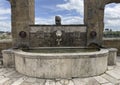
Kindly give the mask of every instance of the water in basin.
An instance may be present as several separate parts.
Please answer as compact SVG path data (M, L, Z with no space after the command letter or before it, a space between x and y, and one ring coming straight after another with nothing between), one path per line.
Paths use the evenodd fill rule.
M33 48L26 50L22 50L26 52L39 53L74 53L87 52L92 52L99 51L99 49L97 48L58 48L54 47L56 48Z

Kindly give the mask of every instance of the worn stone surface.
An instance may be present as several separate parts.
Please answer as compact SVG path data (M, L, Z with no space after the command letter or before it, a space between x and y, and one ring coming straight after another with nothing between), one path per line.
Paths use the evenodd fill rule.
M14 52L13 54L12 50L4 50L2 51L3 57L3 63L4 67L14 67L15 65L15 61Z
M32 56L31 53L20 51L15 51L15 67L17 71L25 75L32 76L32 77L47 78L69 78L84 77L88 77L102 74L107 70L107 66L108 50L102 49L102 50L94 52L80 53L53 53L43 54L45 53L40 54L36 53L32 53Z
M116 65L116 61L117 53L117 49L113 48L108 49L109 51L108 64L109 65Z
M10 0L11 7L12 17L11 15L12 21L12 32L13 44L14 46L18 46L20 44L27 44L28 46L29 40L29 24L33 24L34 22L34 16L35 18L34 13L34 0ZM24 39L19 36L19 32L20 32L23 31L27 33L27 37L24 38Z
M118 50L117 55L120 55L120 38L103 38L103 46L109 48L117 48Z
M12 11L12 29L13 43L15 46L21 44L29 45L29 30L30 24L34 24L34 0L25 0L27 1L21 0L10 0ZM113 2L120 3L120 0L91 0L87 1L89 0L84 0L84 23L87 27L87 33L86 31L87 35L86 33L87 39L87 44L94 43L100 44L101 46L102 42L103 33L104 25L104 8L106 4L113 3ZM20 32L23 31L27 33L27 37L24 38L24 39L19 36L19 32ZM91 33L91 32L95 33L95 35L93 34L94 35L92 38ZM78 42L75 44L82 43L80 41L76 41ZM63 26L59 27L62 28L62 27ZM49 39L46 40L49 41ZM74 26L73 28L75 28Z
M58 38L56 34L57 31L61 31L62 34L61 35L59 38L61 39L60 44L60 46L86 46L86 26L82 25L63 25L59 26L53 25L31 25L30 30L30 46L35 47L51 47L58 46L57 38L58 40Z
M87 34L87 42L88 44L93 43L103 44L102 43L103 34L104 24L104 9L106 4L112 3L117 2L115 3L120 3L120 0L91 0L87 1L89 0L84 0L84 22L87 26L88 31ZM90 34L93 30L94 31L97 33L97 36L93 38L90 36Z
M22 75L14 70L15 69L7 68L0 68L0 85L119 85L120 83L120 78L119 80L120 74L119 75L120 70L120 66L115 65L113 69L108 69L108 71L102 75L98 76L91 77L85 78L80 78L64 79L44 79L34 78L23 75ZM8 75L5 74L9 74L10 75ZM6 76L5 76L3 75L7 75ZM16 72L13 72L14 71ZM12 72L14 73L11 73Z

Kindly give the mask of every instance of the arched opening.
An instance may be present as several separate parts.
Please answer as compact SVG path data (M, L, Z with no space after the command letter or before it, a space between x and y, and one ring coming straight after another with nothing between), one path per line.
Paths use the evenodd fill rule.
M11 30L11 10L10 3L9 2L5 0L1 0L0 3L0 40L5 39L11 39L12 37L11 36L11 32L10 34Z
M10 11L11 7L10 9L10 3L9 2L5 0L1 0L0 3L1 3L0 6L0 12L1 10L0 15L0 31L10 32L11 30L11 9Z
M58 1L54 0L51 1L47 0L35 0L35 23L38 24L55 24L55 23L54 19L56 15L60 16L62 20L62 24L83 24L84 10L84 0L73 0L75 1L71 0L56 0Z
M120 37L120 11L119 13L120 8L120 4L112 3L111 4L107 4L105 7L104 21L105 25L104 23L104 37Z

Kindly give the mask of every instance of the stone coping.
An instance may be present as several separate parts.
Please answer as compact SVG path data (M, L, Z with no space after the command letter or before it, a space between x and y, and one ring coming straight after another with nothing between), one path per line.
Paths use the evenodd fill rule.
M53 58L51 59L58 58L65 58L69 59L74 58L90 58L103 57L103 55L108 55L108 52L110 52L106 49L102 49L99 51L92 52L88 52L74 53L35 53L25 52L21 50L16 50L12 51L16 54L14 55L19 55L17 56L22 55L22 57L33 58L48 58L46 59L51 58L49 59Z
M50 24L38 24L32 25L32 24L28 26L88 26L84 24L64 24L60 25Z
M0 43L7 43L12 42L12 39L2 39L1 41L0 39Z
M114 38L104 38L103 36L103 40L120 40L120 37L116 38L112 37Z
M114 51L117 52L119 50L115 48L108 48L109 51L113 51L114 53Z

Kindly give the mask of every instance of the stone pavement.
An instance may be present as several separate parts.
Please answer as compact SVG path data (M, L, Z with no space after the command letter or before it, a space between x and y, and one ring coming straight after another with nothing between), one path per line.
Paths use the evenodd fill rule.
M108 67L108 71L105 72L107 73L101 74L103 75L93 77L85 78L81 78L65 79L46 79L32 78L21 74L17 72L16 72L14 68L0 68L0 85L120 85L120 57L118 58L117 59L117 65L115 66L110 66Z

